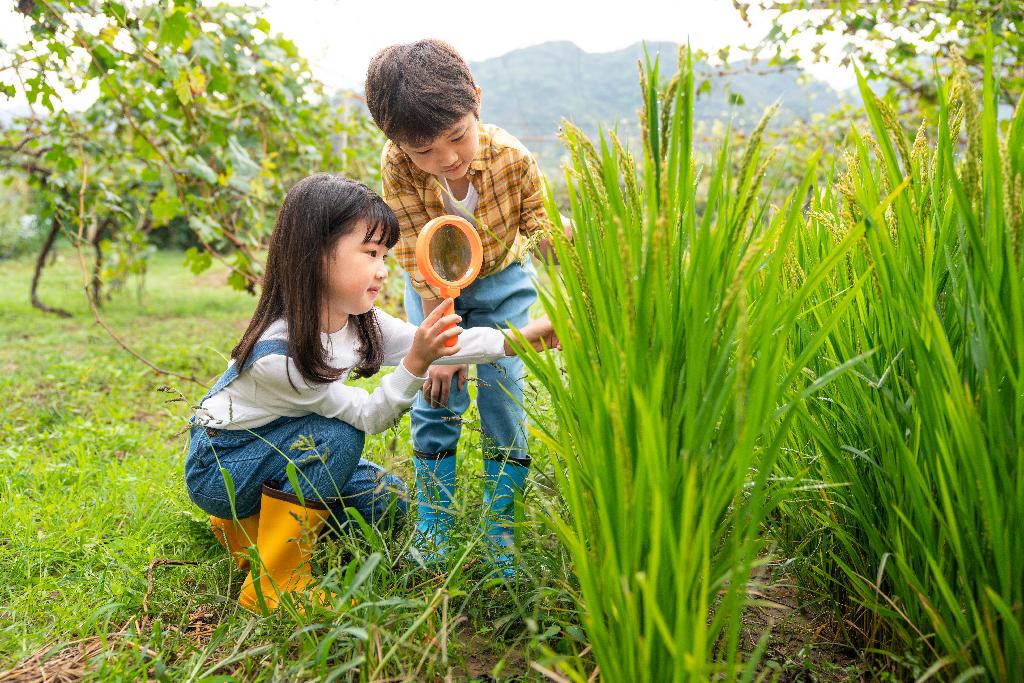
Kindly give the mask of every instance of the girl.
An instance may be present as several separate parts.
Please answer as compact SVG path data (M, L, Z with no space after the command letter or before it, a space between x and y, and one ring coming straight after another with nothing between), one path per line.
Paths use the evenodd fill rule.
M425 379L430 363L489 363L514 353L500 329L445 327L462 319L456 315L441 316L446 307L437 307L418 327L390 316L372 305L387 279L386 253L398 240L398 222L392 210L367 186L335 175L317 174L301 180L287 194L272 233L262 293L249 326L233 350L227 370L201 402L194 418L184 475L191 500L210 515L215 535L244 568L244 549L255 543L260 560L243 585L238 599L245 608L266 613L276 607L282 593L303 590L312 582L308 564L313 540L333 513L342 514L345 506L355 507L366 519L379 519L391 503L382 490L405 491L399 479L360 457L366 433L379 433L393 424L410 406ZM543 318L528 323L520 332L536 349L557 344L548 321ZM371 392L345 384L347 377L372 377L383 364L397 367ZM448 348L444 341L460 333L458 345ZM395 512L404 513L405 502L399 502Z

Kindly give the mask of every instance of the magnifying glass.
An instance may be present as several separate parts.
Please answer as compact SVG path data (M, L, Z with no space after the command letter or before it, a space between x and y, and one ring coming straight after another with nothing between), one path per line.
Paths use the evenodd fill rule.
M421 230L416 241L416 260L419 271L428 284L439 290L441 298L456 297L476 279L482 264L482 244L474 227L464 217L445 215L430 220ZM452 337L444 343L450 348L457 343L457 337ZM444 314L453 313L454 302ZM444 329L449 329L453 324Z

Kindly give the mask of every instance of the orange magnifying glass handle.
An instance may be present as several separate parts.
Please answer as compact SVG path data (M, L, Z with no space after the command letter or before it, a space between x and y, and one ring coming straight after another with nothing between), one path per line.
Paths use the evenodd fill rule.
M454 298L460 294L459 290L445 287L441 287L441 296L445 298L451 297L452 299L451 303L446 306L447 310L444 311L442 315L446 316L454 313ZM454 347L458 342L458 337L457 335L447 339L444 343L445 347ZM443 328L442 331L446 331L455 327L455 323L451 323Z

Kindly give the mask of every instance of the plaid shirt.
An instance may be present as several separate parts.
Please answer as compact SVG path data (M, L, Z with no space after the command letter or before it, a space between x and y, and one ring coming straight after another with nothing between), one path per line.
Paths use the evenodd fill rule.
M543 205L542 182L537 164L526 148L516 138L497 126L481 124L479 128L479 148L466 173L479 194L476 212L477 229L483 245L483 260L480 277L501 271L526 254L529 236L538 231L550 231L551 225ZM437 178L419 169L397 145L388 140L384 147L381 163L384 199L397 215L401 233L394 254L401 266L409 273L414 288L422 298L440 298L422 278L416 265L415 246L418 232L430 219L446 214L442 196L444 186Z

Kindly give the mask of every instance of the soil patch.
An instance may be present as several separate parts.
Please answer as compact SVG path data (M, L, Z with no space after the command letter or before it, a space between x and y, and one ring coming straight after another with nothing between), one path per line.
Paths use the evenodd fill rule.
M741 648L747 655L753 652L762 633L770 631L768 642L760 663L761 671L767 673L776 672L779 681L820 681L829 683L867 681L870 672L854 650L842 642L841 631L832 614L816 605L809 605L801 599L794 577L787 574L773 578L763 569L758 576L752 577L751 597L755 600L744 615L744 625L741 635Z

